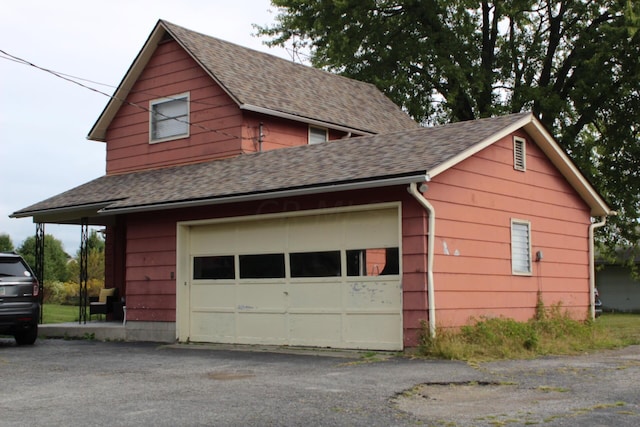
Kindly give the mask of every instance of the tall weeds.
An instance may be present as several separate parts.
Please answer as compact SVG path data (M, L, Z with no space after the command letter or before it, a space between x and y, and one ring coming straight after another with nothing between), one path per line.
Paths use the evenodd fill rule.
M597 322L589 321L578 321L571 318L559 305L547 308L540 302L534 318L526 322L520 322L504 317L475 319L472 323L457 330L445 329L437 329L436 339L430 337L427 323L423 322L420 336L419 353L424 357L473 361L531 358L546 355L576 354L592 350L618 347L631 344L640 343L640 336L631 336L616 333L612 328L607 326L606 315L600 318ZM632 321L640 322L639 316Z

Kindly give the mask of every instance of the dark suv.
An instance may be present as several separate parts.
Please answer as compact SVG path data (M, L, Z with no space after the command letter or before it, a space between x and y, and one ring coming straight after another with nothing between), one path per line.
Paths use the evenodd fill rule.
M4 334L13 335L18 345L29 345L34 343L37 338L40 309L39 298L39 283L33 272L21 256L17 254L0 252L0 335Z

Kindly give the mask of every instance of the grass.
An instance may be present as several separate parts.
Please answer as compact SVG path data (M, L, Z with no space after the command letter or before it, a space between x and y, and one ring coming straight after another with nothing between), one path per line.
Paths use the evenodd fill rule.
M43 307L43 324L58 323L77 322L79 317L79 310L78 306L62 305L45 303Z
M604 314L594 321L581 322L572 319L567 315L562 313L557 306L534 319L524 323L505 318L483 318L471 325L463 327L459 331L438 330L435 339L429 338L428 329L424 324L421 339L420 354L432 358L462 360L471 362L478 361L531 358L547 355L569 355L604 349L612 349L640 343L640 314Z

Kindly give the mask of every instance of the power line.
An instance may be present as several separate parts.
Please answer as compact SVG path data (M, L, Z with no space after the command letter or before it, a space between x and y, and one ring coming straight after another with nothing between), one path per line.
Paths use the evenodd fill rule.
M223 131L208 128L208 127L185 120L165 115L156 111L152 111L147 107L131 102L126 99L122 99L95 88L87 85L78 81L80 80L107 87L116 88L116 86L109 85L59 72L42 67L24 59L8 53L0 48L0 58L21 64L29 66L52 75L56 77L112 99L142 110L146 112L189 125L197 127L205 131L213 132L222 135L235 139L246 140L253 140L253 138L247 138L240 136L230 134ZM160 95L156 95L145 92L134 92L141 93L156 97L161 97ZM213 106L215 105L203 102L193 101L192 102ZM170 97L163 97L169 99L173 99Z

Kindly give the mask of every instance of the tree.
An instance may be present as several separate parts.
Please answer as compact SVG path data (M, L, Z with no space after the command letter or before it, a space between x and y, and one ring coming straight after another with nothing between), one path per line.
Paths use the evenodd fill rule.
M68 280L70 276L68 268L68 262L70 257L63 249L62 242L52 235L46 234L44 241L44 282L50 282L55 281L64 282ZM33 268L36 264L35 254L36 252L36 238L32 236L26 239L18 249L17 252L22 255L29 265Z
M466 120L526 110L534 112L619 215L610 219L600 238L610 249L619 244L634 245L640 237L637 220L640 215L640 34L640 2L636 0L489 1L453 0L329 0L323 1L271 0L280 9L273 26L258 27L258 34L270 37L269 45L295 44L310 51L312 65L356 79L373 83L418 121L427 124Z
M0 234L0 252L11 252L15 249L12 241L9 235L5 233L1 233L3 234Z
M94 230L92 230L87 240L87 252L88 256L87 261L87 280L96 280L104 283L105 262L104 257L105 243L101 235ZM75 259L70 262L69 267L71 278L70 280L79 281L80 273L79 263L80 255L80 250L77 251Z

